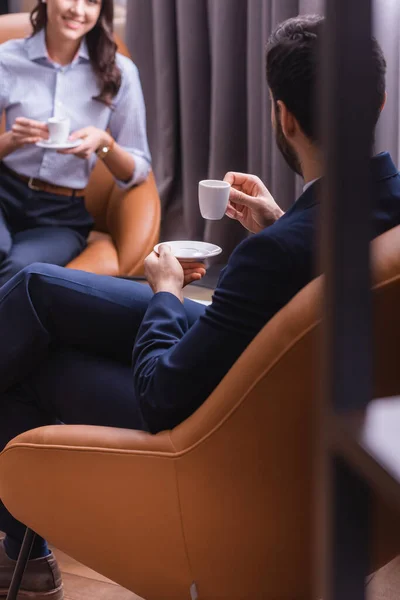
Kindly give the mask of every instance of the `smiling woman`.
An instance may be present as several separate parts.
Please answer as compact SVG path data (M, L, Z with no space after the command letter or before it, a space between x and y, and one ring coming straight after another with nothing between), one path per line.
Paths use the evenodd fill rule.
M42 0L36 2L31 14L34 35L26 39L12 40L0 46L0 109L6 115L6 133L0 136L0 250L0 285L25 266L33 262L50 262L65 266L84 249L93 220L86 210L84 202L84 190L97 160L102 160L121 188L126 189L146 179L150 170L150 156L147 141L143 95L137 68L129 59L119 54L113 36L114 0ZM53 130L66 129L66 138L53 137ZM48 122L51 117L52 137L50 141Z
M114 0L114 30L120 39L125 41L126 25L127 0ZM36 0L8 0L8 8L9 12L29 12L36 6Z
M112 29L113 17L113 0L42 0L32 11L31 20L35 34L45 28L46 34L46 44L49 57L56 63L63 65L71 63L78 50L83 38L85 35L92 67L102 84L102 89L98 99L111 105L113 98L118 91L121 83L121 73L116 64L116 45L113 39Z

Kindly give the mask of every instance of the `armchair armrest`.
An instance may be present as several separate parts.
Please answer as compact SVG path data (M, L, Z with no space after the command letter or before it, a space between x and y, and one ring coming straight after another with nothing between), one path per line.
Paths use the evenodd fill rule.
M24 433L10 442L0 456L1 499L15 516L53 544L78 560L149 600L163 599L166 588L175 599L187 598L191 580L182 527L175 468L175 454L168 432L155 436L141 432L110 428L66 425L40 428ZM157 578L152 577L153 567L157 563Z
M90 200L90 208L95 214L96 223L102 231L94 231L90 234L87 247L81 254L68 263L67 268L82 270L102 275L123 276L139 275L143 273L143 266L144 260L158 241L161 215L160 201L153 174L151 172L146 181L126 191L122 190L115 184L111 183L110 191L106 193L109 199L102 207L100 202L96 202L97 194L96 189L91 189L89 194ZM104 178L104 185L108 186L110 178L103 169L99 169L98 174Z
M102 232L92 231L89 237L87 247L78 256L68 263L67 268L79 270L102 275L108 275L115 276L119 275L119 263L117 251L110 235Z
M155 435L142 431L120 428L85 425L54 425L37 428L27 431L13 438L7 445L3 452L22 447L57 447L69 449L88 450L112 450L142 453L145 452L162 454L168 456L173 456L175 452L170 436L170 432L166 431Z
M115 184L113 189L108 207L107 220L107 228L111 235L118 252L120 275L125 276L143 274L143 261L151 251L158 240L160 227L161 213L160 201L153 173L151 172L146 181L134 187L127 192L122 190Z

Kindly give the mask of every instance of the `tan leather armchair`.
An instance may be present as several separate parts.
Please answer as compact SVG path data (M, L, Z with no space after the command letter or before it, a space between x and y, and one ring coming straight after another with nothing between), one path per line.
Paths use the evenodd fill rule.
M158 240L161 214L159 195L152 172L146 181L126 192L118 188L106 167L99 160L89 180L86 195L86 204L95 221L95 230L90 234L88 246L82 253L67 265L68 267L104 275L125 276L141 274L144 260ZM17 13L0 16L0 42L29 35L31 31L28 13ZM119 51L129 57L129 53L123 41L117 39ZM0 133L4 132L4 119L0 128Z
M149 600L189 600L191 582L196 582L200 600L228 599L233 600L304 600L312 598L311 569L313 506L312 479L312 419L316 369L316 345L320 315L322 278L307 286L266 325L200 409L174 430L152 435L137 431L83 426L53 426L32 430L12 440L0 456L0 496L11 513L68 554ZM400 393L400 375L397 350L400 337L400 226L373 242L375 357L374 392L377 397ZM378 562L383 563L400 551L399 520L394 511L388 519L388 508L380 504L377 539Z

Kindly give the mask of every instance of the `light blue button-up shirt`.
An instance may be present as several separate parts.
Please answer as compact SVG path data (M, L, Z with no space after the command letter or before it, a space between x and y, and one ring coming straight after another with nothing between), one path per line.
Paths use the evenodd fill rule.
M42 30L31 38L12 40L0 45L0 111L6 113L6 129L10 130L16 118L21 116L44 122L50 117L68 116L71 120L71 133L90 125L103 130L109 129L116 142L134 157L136 167L131 180L127 182L116 181L120 187L127 188L144 180L150 171L151 161L146 132L145 106L137 68L130 59L118 53L116 61L122 75L122 83L119 91L113 102L114 109L92 98L100 93L100 87L91 66L86 41L82 41L78 55L70 65L64 66L57 65L49 59L45 42L45 32ZM19 173L58 185L76 189L84 189L97 159L95 153L87 160L41 149L34 145L26 145L4 158L3 162L10 168Z

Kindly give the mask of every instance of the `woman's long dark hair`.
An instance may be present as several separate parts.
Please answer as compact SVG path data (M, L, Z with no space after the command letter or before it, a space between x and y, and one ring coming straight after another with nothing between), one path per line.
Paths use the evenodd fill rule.
M116 63L116 56L117 46L113 37L113 21L114 11L113 0L102 0L102 3L99 18L94 28L86 34L86 38L91 64L100 84L101 90L99 95L94 98L110 106L121 85L121 73ZM33 34L35 34L47 26L47 4L39 0L37 5L31 12L30 19L33 29Z

